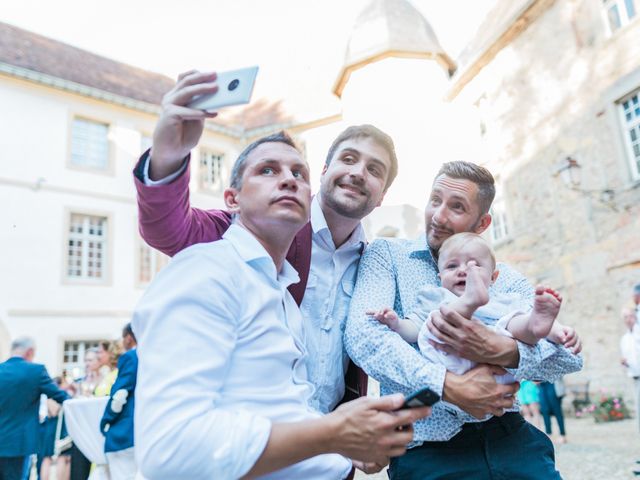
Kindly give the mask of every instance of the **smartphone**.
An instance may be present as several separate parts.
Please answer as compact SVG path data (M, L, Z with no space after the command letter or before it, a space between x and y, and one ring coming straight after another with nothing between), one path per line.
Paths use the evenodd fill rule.
M431 406L440 400L440 396L430 388L426 387L421 389L406 397L403 406L400 408L413 408L427 406Z
M218 89L217 93L200 95L196 96L187 106L196 109L213 112L218 110L223 107L248 103L251 97L258 70L258 66L245 68L236 70L217 73L217 79Z

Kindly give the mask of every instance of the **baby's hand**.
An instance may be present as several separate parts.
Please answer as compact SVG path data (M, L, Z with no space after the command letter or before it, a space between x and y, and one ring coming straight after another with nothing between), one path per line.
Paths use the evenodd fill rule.
M385 308L378 311L367 311L366 314L371 316L378 321L383 324L388 326L392 330L397 332L399 328L399 322L400 320L396 312L389 308Z
M551 329L547 339L555 343L564 345L567 348L574 354L580 353L582 346L581 340L574 328L560 324L559 322L555 322Z

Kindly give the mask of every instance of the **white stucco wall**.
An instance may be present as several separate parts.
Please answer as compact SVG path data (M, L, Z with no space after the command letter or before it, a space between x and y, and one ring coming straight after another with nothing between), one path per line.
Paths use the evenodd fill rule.
M0 350L0 356L7 357L9 340L24 335L32 336L37 343L36 361L45 364L53 376L61 372L64 340L116 339L145 289L137 285L138 257L137 209L131 171L140 152L141 135L151 136L156 120L155 116L0 75L0 206ZM69 280L66 276L66 250L70 212L104 215L108 218L107 281L97 284ZM69 165L70 129L74 115L110 124L109 136L113 167L107 173L77 169ZM241 146L233 140L205 130L202 144L225 153L226 162L233 162ZM198 176L192 173L193 203L203 207L222 206L221 196L197 192Z

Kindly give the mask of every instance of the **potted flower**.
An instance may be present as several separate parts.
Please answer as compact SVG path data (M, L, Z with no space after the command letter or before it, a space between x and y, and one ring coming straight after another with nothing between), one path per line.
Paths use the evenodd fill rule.
M630 417L629 411L621 395L613 395L602 391L598 401L597 401L575 413L577 417L592 416L596 423L622 420Z

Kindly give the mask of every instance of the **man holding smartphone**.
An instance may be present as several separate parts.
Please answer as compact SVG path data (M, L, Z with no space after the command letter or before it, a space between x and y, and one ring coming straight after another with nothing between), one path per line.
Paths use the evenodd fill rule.
M300 274L300 282L290 286L289 290L302 310L309 356L309 379L316 389L310 403L324 414L334 409L346 391L344 377L348 359L344 347L342 334L351 300L359 261L366 244L360 221L381 203L397 172L397 162L392 139L373 126L358 126L349 128L339 135L330 147L322 173L320 193L312 200L310 220L297 234L286 257ZM170 256L191 245L220 239L231 223L229 211L193 209L189 203L189 152L198 143L206 118L212 118L217 114L186 108L194 96L217 92L216 74L191 71L180 75L177 84L163 99L163 109L154 134L152 150L142 156L134 171L138 196L140 231L147 243ZM449 386L448 391L458 399L452 403L486 413L514 404L512 399L504 399L502 390L489 371L463 383Z
M315 390L311 400L312 406L323 413L331 412L341 400L354 398L366 391L366 375L355 379L342 343L342 333L356 277L358 262L367 241L360 221L382 202L384 195L397 174L397 161L392 139L374 126L362 125L349 128L340 134L331 147L322 174L320 192L312 198L310 220L296 236L287 257L301 277L301 282L288 287L303 313L310 359L310 378ZM134 172L138 196L140 232L149 245L171 256L192 244L219 240L231 223L231 216L228 211L191 209L189 202L189 152L199 142L205 118L213 118L215 114L187 107L193 97L215 93L219 87L216 74L193 72L181 74L176 85L163 99L163 110L154 133L152 150L143 155ZM350 376L349 387L344 383L347 372Z
M429 414L429 407L395 411L402 406L403 395L375 398L362 398L345 404L325 417L308 405L313 388L308 378L305 336L301 313L287 287L300 279L286 258L289 247L301 227L307 223L311 203L308 166L294 142L284 132L257 140L241 153L232 170L230 186L224 193L225 204L235 219L220 241L192 246L179 253L152 282L133 314L133 329L140 343L135 418L136 455L142 474L148 478L232 479L261 476L269 478L345 479L353 466L346 456L374 464L384 464L389 456L402 455L413 434L411 423Z

